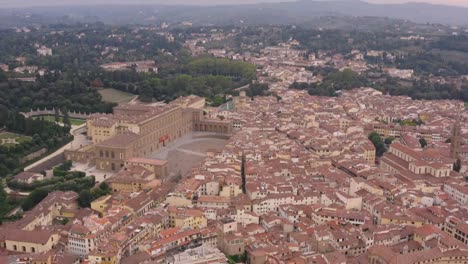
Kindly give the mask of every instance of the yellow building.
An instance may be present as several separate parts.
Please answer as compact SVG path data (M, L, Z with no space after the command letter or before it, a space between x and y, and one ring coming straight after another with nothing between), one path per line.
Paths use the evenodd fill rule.
M468 252L458 249L441 250L438 248L432 248L401 254L392 250L392 248L381 245L374 245L368 249L368 263L375 264L427 264L431 263L438 264L448 264L465 263L468 259Z
M68 160L71 160L75 162L83 163L87 163L93 160L94 160L95 152L95 148L93 145L89 145L83 147L76 150L68 149L64 151L65 158Z
M87 130L88 135L92 140L94 144L101 142L110 138L117 134L117 122L114 122L110 115L94 115L95 118L88 119L86 123L88 131Z
M99 249L101 250L95 250L91 252L88 256L88 259L91 264L115 264L119 263L120 259L120 251L118 248L111 245L106 245L108 246L102 247L106 250Z
M88 136L93 142L94 157L90 157L85 154L89 152L77 150L66 153L66 158L79 162L86 158L90 158L96 165L97 169L108 171L117 171L124 167L126 160L135 157L144 157L162 147L168 143L192 131L192 112L186 110L181 106L174 104L164 106L132 105L128 104L118 106L114 108L114 114L110 114L104 115L100 114L92 115L87 122ZM163 170L160 174L168 173Z
M370 164L375 164L376 157L376 153L375 148L371 149L365 149L364 154L364 159Z
M46 198L44 199L35 207L32 210L25 212L24 216L19 220L13 223L15 228L30 231L36 229L37 227L44 226L52 225L53 220L58 216L64 216L70 211L78 208L77 200L78 194L72 191L62 192L64 191L55 191L48 194Z
M39 231L27 231L19 229L3 228L0 231L0 247L4 248L9 251L25 253L38 253L50 251L52 249L58 244L60 237L58 234L43 230Z
M405 225L410 226L419 227L425 224L425 220L415 216L411 216L406 214L400 213L395 213L392 212L388 213L382 214L380 223L381 225L392 224Z
M103 196L91 202L91 209L92 209L98 212L103 216L108 206L107 205L108 200L113 196L111 195L106 195L108 196Z
M160 178L160 177L164 177L168 175L168 163L166 160L162 160L146 158L136 157L137 158L132 158L128 159L125 163L125 166L140 166L153 173L154 173L154 176Z
M242 181L240 177L227 177L220 191L219 196L230 197L235 197L241 194L242 194Z
M202 211L195 209L184 208L180 208L172 206L171 205L168 209L170 223L170 227L181 227L179 228L189 227L193 229L202 228L207 226L207 219Z
M181 194L177 194L171 193L166 197L165 202L166 203L171 206L181 207L185 207L193 205L193 204L192 200L186 197Z
M152 187L156 187L160 185L160 181L158 180L152 180L140 179L135 177L129 176L122 176L118 177L114 177L106 181L113 192L121 192L130 193L139 192L145 189L151 188Z
M125 166L125 162L134 157L144 157L173 141L192 131L206 131L230 134L232 130L232 122L206 118L203 114L203 108L205 104L205 99L197 96L188 96L179 98L166 105L125 104L114 107L113 114L95 114L90 116L87 121L87 136L93 143L92 147L87 146L79 149L65 152L66 159L78 162L89 162L95 164L97 169L107 171L118 171ZM166 164L156 164L155 170L156 176L163 176L167 174Z

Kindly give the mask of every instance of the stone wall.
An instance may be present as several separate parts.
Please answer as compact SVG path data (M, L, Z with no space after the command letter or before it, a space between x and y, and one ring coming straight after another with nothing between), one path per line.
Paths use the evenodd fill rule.
M37 151L27 155L22 158L21 157L20 163L23 164L29 161L37 158L40 157L47 152L47 149L45 148L43 148Z
M55 114L55 110L53 107L51 110L46 109L40 110L41 109L32 110L28 111L30 112L22 112L21 114L27 118L37 116L51 115L54 116ZM90 115L91 114L78 112L70 111L69 110L68 114L70 118L85 119L87 119ZM64 116L64 112L63 114L59 109L59 114L60 116Z
M29 172L41 173L41 172L49 170L65 161L65 156L62 152L61 154L55 156L27 170Z

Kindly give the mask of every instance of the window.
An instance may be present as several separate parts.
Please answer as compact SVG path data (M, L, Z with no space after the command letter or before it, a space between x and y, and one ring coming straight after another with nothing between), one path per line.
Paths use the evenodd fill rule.
M31 247L31 252L34 253L35 253L35 248L33 247Z
M26 247L24 246L22 246L22 251L25 252L26 252Z

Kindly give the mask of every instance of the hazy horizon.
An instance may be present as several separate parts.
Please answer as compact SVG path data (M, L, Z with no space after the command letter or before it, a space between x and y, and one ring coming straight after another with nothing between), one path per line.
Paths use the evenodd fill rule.
M10 0L0 0L0 8L36 7L41 6L62 6L85 5L101 5L110 4L114 5L137 4L167 4L167 1L163 0L82 0L78 3L74 0L44 0L40 1L36 0L22 0L19 4L18 1L13 2ZM225 0L221 1L217 0L172 0L169 4L180 5L220 5L241 4L268 3L283 2L292 2L296 0ZM414 2L422 3L435 4L461 6L468 7L468 0L391 0L363 0L371 3L380 4L390 4ZM321 0L326 1L328 0Z

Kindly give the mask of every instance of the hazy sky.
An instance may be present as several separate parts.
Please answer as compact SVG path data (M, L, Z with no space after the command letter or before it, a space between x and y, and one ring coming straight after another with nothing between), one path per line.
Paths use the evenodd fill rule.
M436 4L455 5L468 7L468 0L417 0L413 1L403 0L366 0L367 2L378 3L396 3L415 2L422 2Z
M233 4L267 2L280 2L293 1L291 0L78 0L80 1L74 0L0 0L0 8L33 6L61 5L98 4L130 4L134 3L143 4L159 3L170 4L201 4L205 5L220 4ZM416 2L423 2L437 4L456 5L468 7L468 0L364 0L373 3L393 3Z

